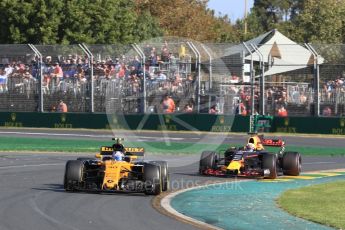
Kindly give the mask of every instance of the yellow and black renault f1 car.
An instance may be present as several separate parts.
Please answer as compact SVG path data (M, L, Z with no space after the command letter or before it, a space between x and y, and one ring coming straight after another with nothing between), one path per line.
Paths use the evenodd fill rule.
M139 160L138 157L144 157L144 148L131 147L126 148L120 143L124 139L114 138L116 142L111 146L102 146L99 153L93 158L77 158L77 160L68 160L65 167L64 182L64 187L66 191L114 191L137 192L142 192L148 195L158 195L163 191L167 191L168 189L169 178L168 173L168 164L164 161L144 161L143 159Z
M265 139L262 135L258 135L255 133L251 133L248 139L247 146L238 148L236 147L229 147L227 150L218 152L212 151L204 151L200 157L199 172L202 175L227 176L227 175L264 177L265 178L274 179L279 175L283 175L298 176L301 171L301 154L297 152L285 152L285 142L281 139ZM270 153L264 150L264 146L271 146L280 147L279 153Z

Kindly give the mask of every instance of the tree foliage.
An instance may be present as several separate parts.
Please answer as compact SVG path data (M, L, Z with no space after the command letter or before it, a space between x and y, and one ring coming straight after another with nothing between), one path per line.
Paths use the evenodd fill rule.
M253 37L270 30L276 28L297 42L336 43L340 43L345 42L345 17L345 1L339 0L255 0L254 5L248 18L249 30L249 37Z
M219 42L239 40L231 24L229 19L226 15L217 17L214 11L208 9L207 6L208 0L176 0L172 1L158 0L135 0L139 9L149 11L154 17L158 18L160 26L164 31L164 35L171 36L183 37L201 41L212 41Z
M3 14L0 14L0 21L1 25L0 32L0 43L56 43L57 39L57 32L59 28L61 18L59 13L62 9L63 5L60 1L52 0L20 1L22 0L4 0L0 2L0 10ZM54 11L50 10L54 8Z
M97 43L102 44L125 43L127 44L163 34L158 25L158 21L147 12L139 15L136 12L136 5L134 1L122 0L4 0L0 2L0 9L2 13L0 17L1 26L0 31L0 43L26 43L53 44L60 43L64 44L77 43Z
M303 28L302 37L305 42L328 43L339 43L344 42L343 34L342 32L344 25L345 2L337 0L306 0L304 4L304 10L301 12L296 21L296 26L301 29Z
M275 28L297 42L332 43L345 43L345 1L341 0L254 0L254 5L247 18L248 33L244 36L244 19L240 19L235 22L231 22L227 15L219 15L207 8L208 0L175 0L171 1L161 0L0 0L0 43L68 44L79 43L101 44L128 43L138 42L159 36L171 36L184 37L200 41L223 42L239 42L250 39Z

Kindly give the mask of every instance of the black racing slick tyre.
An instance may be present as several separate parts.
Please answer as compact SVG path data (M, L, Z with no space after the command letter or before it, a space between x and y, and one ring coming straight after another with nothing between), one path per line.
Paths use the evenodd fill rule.
M208 169L216 169L217 164L216 163L217 156L216 152L212 151L203 151L200 158L199 167L199 174L204 174L204 171Z
M300 174L301 170L301 164L302 162L300 153L296 152L285 152L283 156L282 164L282 168L283 172L284 175L297 176Z
M155 164L160 166L161 177L162 181L162 191L167 191L169 188L169 178L168 167L168 163L165 161L150 161L149 163Z
M145 190L145 194L148 195L158 195L161 193L162 189L161 177L160 166L154 164L148 163L144 165L144 172Z
M276 155L268 153L266 154L264 154L262 160L262 169L264 170L268 169L269 170L269 174L263 176L266 178L271 179L276 179L277 177L277 160Z
M77 160L70 160L68 161L67 161L65 169L64 182L64 189L67 191L75 191L79 183L83 181L84 162Z

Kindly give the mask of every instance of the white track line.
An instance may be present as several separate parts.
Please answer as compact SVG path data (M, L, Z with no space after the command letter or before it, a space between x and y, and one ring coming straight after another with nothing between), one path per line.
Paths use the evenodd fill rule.
M207 227L211 229L221 230L222 228L217 227L198 220L182 214L183 213L180 213L171 206L171 200L178 195L185 192L197 189L202 189L203 187L212 186L212 184L209 184L207 185L197 186L195 187L179 190L175 192L170 193L161 199L160 206L164 209L169 213L174 216L185 220L188 222L195 223L195 224ZM219 185L229 183L243 183L248 182L254 180L239 180L241 181L222 182L213 184L214 185L218 184ZM317 171L314 171L314 173L321 172L333 172L334 170L321 170ZM337 163L335 162L315 162L318 163ZM345 169L340 169L337 171L343 172ZM307 163L302 163L305 164ZM308 163L311 164L313 163Z
M29 203L29 204L33 210L43 217L45 219L50 222L59 226L62 226L62 229L66 229L79 230L79 229L72 226L67 225L61 221L60 221L56 219L51 216L50 216L45 212L39 208L36 201L37 199L43 192L39 192L41 193L36 194L34 198L30 198Z
M171 193L164 197L161 201L161 207L165 209L166 211L174 216L182 219L187 221L191 223L194 223L198 225L205 226L205 228L208 228L214 230L222 230L224 229L206 223L190 217L185 215L184 215L173 208L170 203L173 198L178 195L185 192L196 189L208 186L209 185L204 185L206 186L201 186L185 189L175 192Z
M338 162L309 162L305 163L305 162L301 164L303 165L308 164L306 165L320 164L331 164L340 163Z
M26 135L36 135L55 136L61 136L80 137L86 137L105 138L111 138L114 136L112 135L103 135L83 134L78 134L58 133L52 133L32 132L18 132L10 131L8 132L0 131L0 134L7 134ZM159 137L139 136L126 136L129 138L149 139L156 140L162 140L167 139L163 137ZM171 137L167 137L168 139L173 140L182 140L186 139L195 140L199 140L202 138L195 138L191 137L187 138Z
M33 132L16 132L10 131L12 132L6 132L0 131L0 134L9 134L26 135L38 135L55 136L67 136L84 137L114 137L111 135L100 135L82 134L76 134L58 133L51 133Z
M194 223L201 226L214 230L222 230L222 228L212 225L185 215L181 213L174 209L171 205L171 200L178 195L185 192L193 190L200 189L210 186L214 186L218 185L229 184L243 183L253 181L252 179L247 179L249 180L238 180L223 182L216 182L209 184L202 185L183 189L170 193L161 199L160 206L164 209L169 213L174 216L178 218L180 218L187 221L187 222Z
M0 166L0 170L3 169L19 168L31 167L35 167L50 166L65 165L65 163L47 163L49 164L44 164L28 165L21 165L5 166Z

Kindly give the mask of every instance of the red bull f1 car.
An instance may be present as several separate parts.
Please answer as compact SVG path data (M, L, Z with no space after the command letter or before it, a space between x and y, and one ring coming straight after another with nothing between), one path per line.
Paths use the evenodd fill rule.
M244 176L261 177L273 179L280 175L298 176L300 174L302 161L300 152L285 152L285 142L281 139L265 139L264 136L254 133L249 136L248 141L245 147L230 147L224 151L217 152L213 151L206 151L202 152L199 165L199 173L202 175L227 176ZM281 147L277 153L271 153L265 150L263 146L270 146Z
M148 195L158 195L163 191L167 191L169 182L168 171L168 164L164 161L150 161L138 160L138 157L144 156L144 148L131 147L125 148L119 141L123 139L116 138L116 143L111 146L102 146L99 153L93 158L78 158L75 160L69 160L66 164L64 178L64 189L67 191L114 191L137 192L142 192Z

